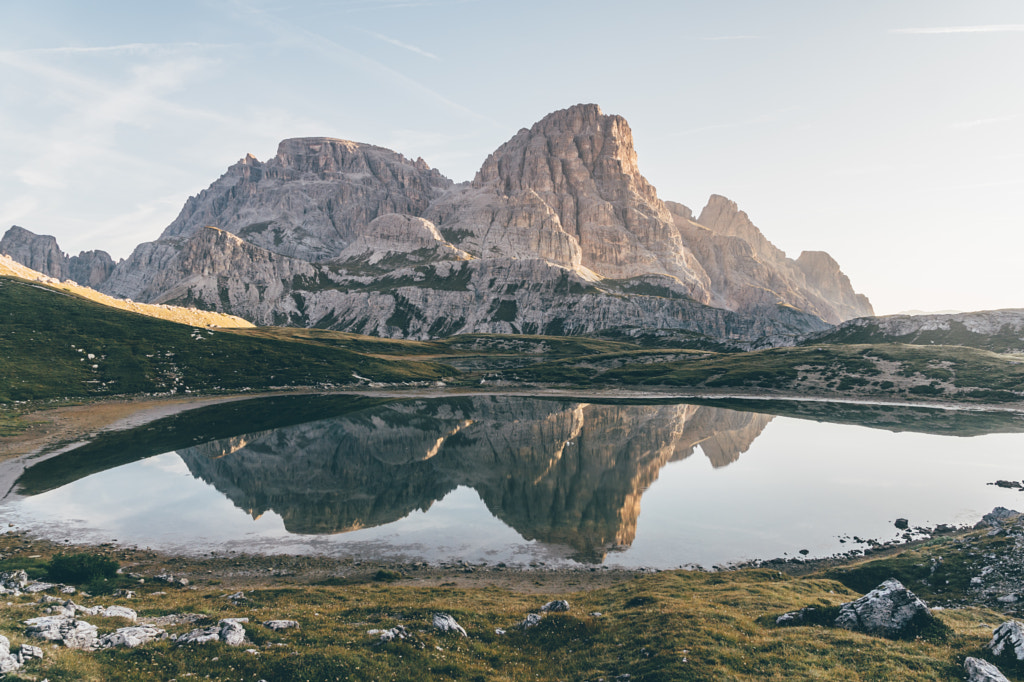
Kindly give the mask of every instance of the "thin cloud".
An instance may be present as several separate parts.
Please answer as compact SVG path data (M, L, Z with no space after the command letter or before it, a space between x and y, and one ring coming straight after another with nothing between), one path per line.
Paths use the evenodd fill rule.
M959 130L968 129L1007 122L1015 120L1020 117L1014 114L1010 116L994 117L954 123L950 127L955 130Z
M326 58L354 65L370 73L387 78L413 92L418 93L459 114L483 121L495 127L501 127L497 122L447 98L418 81L367 56L313 31L307 30L288 22L280 17L248 6L239 0L235 0L232 4L238 12L274 35L284 43L302 47L316 52Z
M438 60L441 59L436 55L411 44L405 43L398 40L382 34L370 31L363 31L368 35L382 41L401 48L431 59Z
M32 48L10 51L2 51L6 54L46 55L50 54L55 55L67 54L74 55L112 53L144 53L167 50L196 49L218 49L232 47L228 44L211 44L188 42L182 43L132 43L103 46L63 46L44 48Z
M1024 24L1000 24L996 25L957 26L943 27L926 27L895 29L890 29L889 33L900 34L931 35L973 33L994 33L1017 32L1024 32Z
M751 35L727 35L725 36L719 36L699 37L698 40L709 41L726 41L749 40L754 40L761 39L763 36Z

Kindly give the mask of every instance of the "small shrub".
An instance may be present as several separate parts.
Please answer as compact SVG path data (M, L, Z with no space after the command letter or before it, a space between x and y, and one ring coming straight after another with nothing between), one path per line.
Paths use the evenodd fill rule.
M97 582L106 579L114 578L119 567L118 562L107 557L86 553L78 553L69 555L61 554L54 556L47 566L47 574L50 580L63 583L80 584Z

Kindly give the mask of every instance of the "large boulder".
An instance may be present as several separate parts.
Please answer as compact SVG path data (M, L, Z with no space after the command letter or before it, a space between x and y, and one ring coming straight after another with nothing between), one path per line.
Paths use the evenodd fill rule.
M992 639L985 647L996 657L1008 657L1019 662L1024 662L1024 628L1019 622L1011 620L1003 623L994 631Z
M860 599L841 605L839 613L834 622L835 626L864 633L899 639L913 637L932 621L933 617L927 605L896 579L889 579Z
M971 657L967 657L964 664L964 668L967 675L966 682L1009 682L1007 679L996 666L983 659L979 659Z

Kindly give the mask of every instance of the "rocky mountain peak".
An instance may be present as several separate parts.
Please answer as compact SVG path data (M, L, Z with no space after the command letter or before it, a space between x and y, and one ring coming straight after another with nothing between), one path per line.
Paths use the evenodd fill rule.
M60 249L55 237L48 235L39 235L19 226L12 226L0 240L0 253L8 255L17 262L50 277L60 280L71 280L88 287L95 287L108 278L115 264L109 254L103 251L89 251L70 257Z
M721 195L712 195L696 221L720 235L737 237L748 243L757 257L773 260L785 259L785 253L773 245L753 223L746 212L742 211L735 202Z
M594 193L609 201L625 201L631 192L638 194L640 199L663 211L654 188L640 173L631 130L625 119L617 115L604 115L597 104L579 104L547 115L528 129L523 129L489 156L473 181L475 188L491 184L507 195L526 190L533 190L539 193L576 194L584 192ZM561 215L564 221L573 216Z
M420 216L434 199L454 184L420 159L414 162L396 152L381 147L328 137L283 139L275 157L263 163L250 154L228 168L227 172L207 189L188 200L178 217L161 235L162 240L189 237L204 226L215 225L269 251L313 262L328 260L337 256L359 236L376 217L392 213Z

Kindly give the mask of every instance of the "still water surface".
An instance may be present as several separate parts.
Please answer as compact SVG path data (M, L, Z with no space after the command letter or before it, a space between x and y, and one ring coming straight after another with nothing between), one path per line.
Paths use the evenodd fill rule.
M972 524L997 505L1024 508L1024 493L986 484L1024 476L1024 425L1016 415L955 413L931 409L764 403L728 409L707 404L601 404L519 397L477 397L389 401L334 396L283 398L198 409L130 432L101 437L86 447L28 466L0 505L0 517L36 534L59 540L120 543L187 553L225 552L312 553L369 558L521 564L576 562L633 567L706 566L785 556L825 556L864 546L853 538L887 541L900 536L892 521L903 516L916 526Z

